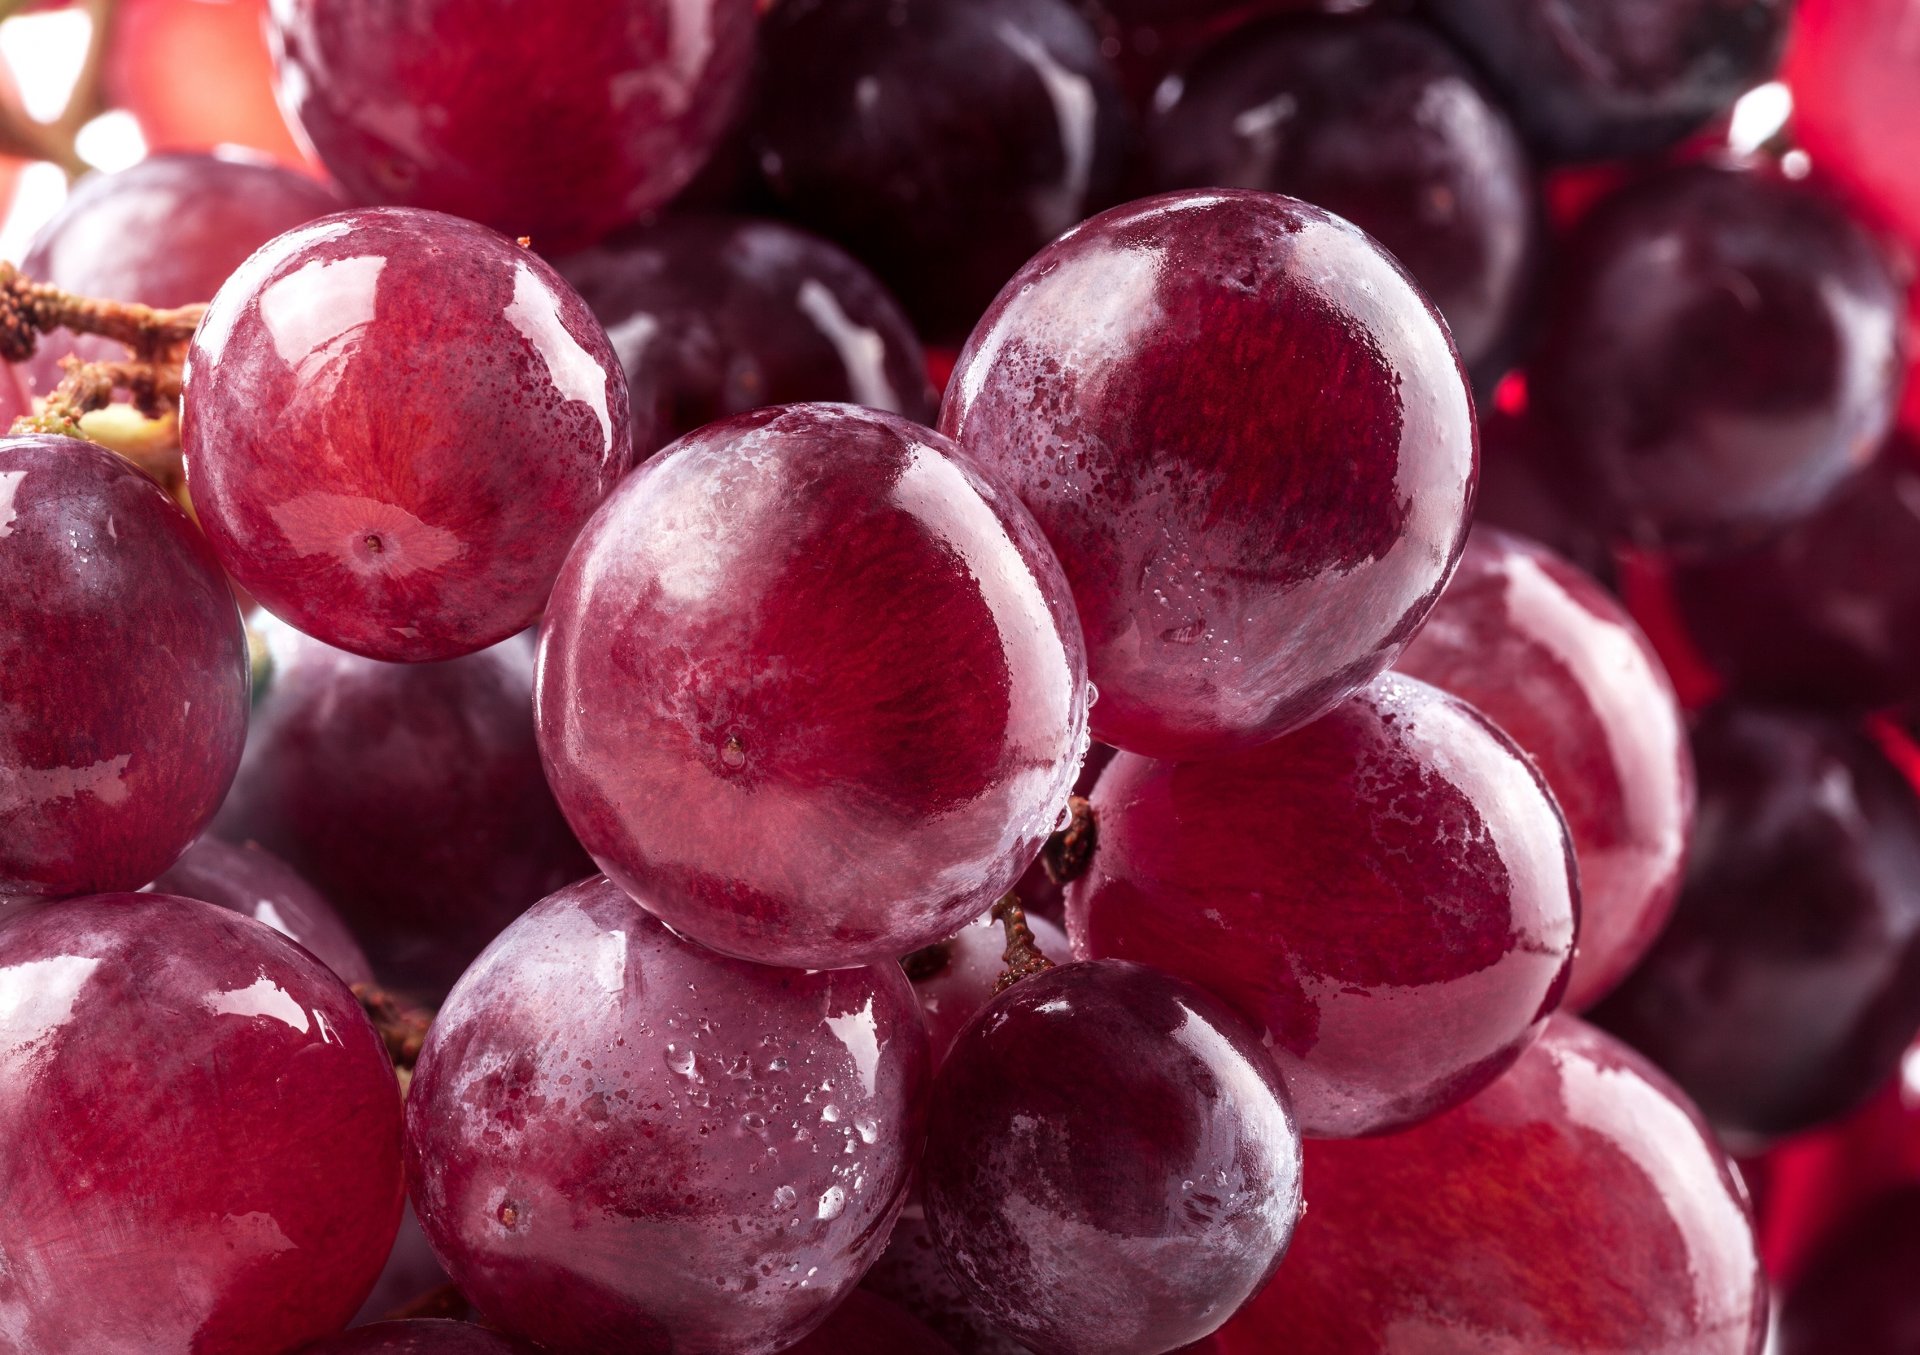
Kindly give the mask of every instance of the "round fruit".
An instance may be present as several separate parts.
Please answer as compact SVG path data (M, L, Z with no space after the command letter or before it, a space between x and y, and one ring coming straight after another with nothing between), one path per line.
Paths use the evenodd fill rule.
M302 1348L296 1355L538 1355L533 1346L472 1324L435 1320L410 1320L378 1323L346 1332Z
M952 937L908 956L903 962L914 985L928 1030L934 1063L937 1068L963 1027L996 996L999 982L1007 970L1005 941L1000 923L988 917L966 927ZM1053 923L1027 913L1025 920L1034 934L1034 943L1044 955L1065 957L1070 950L1066 934Z
M153 892L206 901L261 922L300 944L349 986L373 982L374 976L365 954L334 907L315 888L283 862L253 842L239 847L209 835L192 844L151 886Z

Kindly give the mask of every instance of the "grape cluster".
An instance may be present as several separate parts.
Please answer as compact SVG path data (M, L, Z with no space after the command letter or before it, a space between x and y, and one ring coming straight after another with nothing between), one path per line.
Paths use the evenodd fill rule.
M1907 330L1920 309L1920 0L353 0L222 0L265 20L264 37L171 0L133 0L97 33L75 99L124 103L160 153L83 177L0 289L0 987L0 1355L1747 1355L1920 1354L1920 899L1920 384ZM240 54L203 100L186 72L139 59L207 42ZM15 124L6 143L83 170L65 124Z

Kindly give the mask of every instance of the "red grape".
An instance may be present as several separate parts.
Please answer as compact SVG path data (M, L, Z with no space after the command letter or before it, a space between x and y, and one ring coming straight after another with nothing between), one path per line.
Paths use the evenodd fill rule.
M790 1349L789 1355L955 1355L953 1348L908 1313L886 1300L857 1289L812 1334Z
M1593 520L1590 505L1564 500L1556 488L1555 445L1544 436L1538 420L1528 416L1523 394L1516 409L1489 402L1478 409L1481 452L1480 477L1474 508L1474 524L1500 528L1547 545L1597 579L1612 585L1619 572L1607 536ZM1496 401L1511 388L1503 385L1495 396Z
M1852 197L1913 242L1920 243L1920 122L1920 83L1914 76L1920 65L1920 4L1913 0L1798 0L1793 37L1788 51L1785 76L1793 92L1794 134L1823 176L1843 185Z
M0 895L55 895L141 888L170 864L210 821L234 775L245 737L248 705L248 652L238 610L211 552L185 513L145 474L101 447L64 436L0 438L0 664Z
M399 203L453 212L554 250L577 249L663 205L694 177L728 126L752 58L754 0L540 0L503 9L498 0L272 0L272 27L283 103L335 177L362 201Z
M1282 20L1233 30L1160 87L1149 136L1155 188L1236 187L1288 193L1351 220L1394 254L1443 314L1468 368L1491 367L1520 307L1535 249L1537 211L1527 156L1509 119L1486 95L1465 63L1432 31L1408 20Z
M275 236L340 208L342 201L332 188L266 160L231 153L155 155L123 171L82 177L55 215L37 232L20 267L27 276L84 296L167 307L207 302L248 256ZM88 360L122 358L125 349L110 340L59 330L40 339L34 356L19 367L31 390L44 395L61 379L61 359L74 353Z
M352 1314L381 1266L401 1208L400 1098L385 1047L346 988L314 958L267 927L211 905L159 895L118 894L9 908L0 922L0 1177L6 1184L5 1265L0 1267L0 1346L35 1355L261 1355L335 1330Z
M1103 214L1042 252L1008 286L964 349L942 411L941 428L1020 494L1061 556L1084 627L1098 700L1093 737L1150 756L1205 756L1261 743L1312 720L1392 663L1440 592L1463 545L1477 462L1471 399L1444 324L1402 270L1361 231L1310 206L1271 194L1224 191L1156 197Z
M943 938L984 912L1020 875L1055 827L1084 748L1087 687L1082 643L1060 568L1028 514L938 435L895 416L839 405L794 405L734 417L686 437L626 481L581 536L560 577L544 624L537 698L541 750L560 804L594 860L663 920L703 945L767 963L816 967L881 962Z
M635 449L643 456L711 421L755 408L804 400L851 401L930 423L937 402L927 383L920 344L900 306L864 267L828 242L776 222L699 215L665 220L591 250L558 260L556 265L602 320L625 370L633 408Z
M542 773L532 719L533 647L521 636L462 659L435 664L391 665L334 650L279 623L262 626L272 659L271 677L254 716L244 761L214 830L229 841L256 840L297 868L335 900L365 946L383 982L431 997L445 991L486 943L530 904L594 869L567 827Z
M378 1323L396 1311L451 1283L444 1269L434 1255L409 1201L384 1267L353 1321L355 1327Z
M1305 1134L1340 1138L1402 1129L1462 1101L1495 1079L1535 1037L1566 987L1579 897L1565 824L1531 763L1509 739L1464 702L1411 679L1389 673L1311 726L1257 750L1206 762L1168 763L1122 754L1105 771L1092 796L1101 831L1091 870L1069 887L1068 925L1077 953L1148 962L1210 988L1252 1020L1288 1085Z
M1005 945L999 923L988 918L962 929L952 937L910 957L908 967L930 1036L934 1063L937 1068L963 1027L996 995L997 984L1006 970ZM1043 955L1065 957L1070 949L1065 933L1051 921L1028 914L1026 920Z
M209 902L261 922L302 945L347 985L372 983L374 976L365 954L334 907L298 873L254 842L239 847L209 835L192 844L151 886L154 892Z
M1226 1355L1429 1355L1440 1351L1591 1355L1604 1351L1672 1355L1759 1355L1768 1313L1744 1191L1695 1109L1656 1070L1618 1043L1570 1018L1559 1018L1504 1077L1466 1104L1403 1135L1381 1140L1309 1143L1305 1167L1312 1197L1289 1258L1274 1282L1220 1335Z
M1651 153L1679 142L1767 78L1780 57L1793 0L1654 0L1633 4L1556 0L1429 0L1426 11L1460 42L1508 100L1523 129L1547 157L1562 160L1600 160Z
M1834 1355L1835 1351L1893 1355L1914 1350L1920 1342L1920 1307L1911 1280L1920 1260L1920 1187L1909 1186L1871 1202L1856 1214L1817 1252L1805 1273L1785 1291L1779 1325L1778 1355Z
M1028 1347L996 1328L968 1299L939 1256L918 1193L907 1201L885 1250L863 1279L862 1288L880 1295L909 1312L949 1342L962 1355L1033 1355Z
M573 535L629 467L632 452L624 375L602 328L575 292L537 256L477 225L414 209L376 209L336 214L279 237L253 255L216 296L188 356L181 434L197 516L227 569L265 608L328 643L378 659L413 661L453 658L502 640L536 620Z
M1578 865L1581 901L1578 947L1563 1007L1576 1013L1598 1000L1636 964L1665 923L1678 891L1695 802L1691 760L1678 701L1657 655L1621 605L1592 579L1541 546L1483 527L1471 536L1459 570L1397 667L1466 700L1501 727L1535 763L1566 818Z
M302 1348L297 1355L539 1355L532 1345L473 1324L434 1320L412 1320L376 1324L336 1335Z
M1693 743L1700 780L1699 824L1679 907L1644 962L1594 1014L1596 1020L1659 1063L1722 1129L1760 1138L1809 1128L1858 1106L1892 1072L1920 1022L1920 797L1869 736L1835 720L1725 705L1701 722Z
M927 1216L940 1254L965 1295L999 1326L1046 1355L1158 1355L1213 1332L1273 1274L1300 1215L1300 1142L1284 1089L1252 1030L1210 995L1173 976L1119 960L1068 964L1022 980L995 999L960 1035L936 1078L923 1171Z
M1805 187L1759 169L1696 164L1656 172L1600 204L1572 233L1556 273L1556 291L1529 386L1569 497L1618 531L1648 543L1723 545L1729 538L1781 528L1818 507L1871 453L1892 422L1900 370L1902 295L1886 259L1864 229Z
M1035 250L1115 198L1131 129L1122 96L1092 30L1065 0L785 0L767 19L767 62L753 127L766 177L784 212L844 244L889 283L931 338L964 336L997 291Z
M730 959L681 940L611 882L597 877L546 899L506 931L462 978L433 1025L407 1100L409 1174L422 1225L461 1290L494 1322L563 1355L625 1351L659 1355L771 1355L818 1326L879 1253L902 1201L922 1134L928 1063L926 1038L909 984L895 963L837 971L792 971Z

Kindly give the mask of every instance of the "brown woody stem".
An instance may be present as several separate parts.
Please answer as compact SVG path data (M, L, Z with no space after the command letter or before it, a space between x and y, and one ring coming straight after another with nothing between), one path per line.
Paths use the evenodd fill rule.
M64 376L36 413L18 416L12 427L11 433L51 433L82 438L81 419L112 404L116 391L128 391L133 405L147 418L161 419L179 400L181 389L181 367L176 363L147 360L69 362Z
M1002 992L1020 981L1051 969L1055 965L1038 948L1034 935L1026 921L1023 909L1016 895L1008 894L993 906L991 917L1003 925L1008 943L1002 957L1008 967L996 984L995 993Z
M100 336L125 344L136 360L152 363L174 362L192 335L207 307L203 303L161 310L140 304L82 297L24 276L14 264L0 261L0 359L20 363L33 355L39 335L61 329Z
M433 1017L431 1012L400 999L373 983L354 984L352 990L385 1043L397 1069L405 1076L410 1075L424 1042Z
M1042 849L1041 860L1048 877L1057 885L1065 885L1083 874L1091 862L1097 843L1097 817L1087 798L1075 795L1069 798L1070 821L1067 827L1053 834Z

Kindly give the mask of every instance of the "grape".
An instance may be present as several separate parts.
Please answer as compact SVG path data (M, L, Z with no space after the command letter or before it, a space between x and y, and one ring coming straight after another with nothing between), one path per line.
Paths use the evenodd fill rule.
M1779 1326L1779 1355L1828 1355L1840 1351L1897 1353L1913 1350L1920 1335L1920 1304L1916 1304L1910 1278L1920 1261L1920 1187L1908 1186L1872 1202L1854 1215L1815 1255L1805 1274L1785 1290Z
M1028 514L938 435L895 416L841 405L794 405L734 417L688 436L627 480L580 538L560 577L544 624L536 700L541 750L560 805L596 862L667 923L704 946L764 963L814 967L878 963L943 938L983 913L1018 877L1055 827L1084 747L1088 690L1080 635L1060 569Z
M1777 529L1816 509L1869 455L1891 424L1900 365L1901 294L1886 260L1864 230L1806 188L1759 170L1696 164L1655 173L1605 201L1586 217L1567 243L1530 387L1569 497L1619 531L1648 543L1724 546L1729 538Z
M272 0L272 25L282 102L334 176L358 199L438 209L478 221L551 250L577 249L661 206L693 178L727 127L753 58L754 0L541 0L503 5L497 0Z
M405 1305L413 1304L432 1291L450 1285L451 1281L433 1253L409 1201L404 1209L398 1231L384 1267L370 1292L353 1319L353 1326L376 1324Z
M889 1302L864 1291L856 1290L812 1334L790 1349L790 1355L955 1355L954 1349L915 1318Z
M257 710L239 775L214 828L228 841L256 840L297 868L337 902L385 983L432 998L445 991L490 939L529 905L561 886L593 873L593 866L565 824L541 771L532 718L533 649L519 636L477 654L438 664L396 665L358 658L271 621L260 628L272 658L272 675Z
M324 641L375 659L414 661L454 658L500 641L536 620L572 536L629 467L632 452L624 376L604 332L580 298L541 259L480 227L431 212L373 209L335 214L277 238L252 256L216 296L188 356L181 432L190 491L201 523L230 574L270 611Z
M940 1254L968 1299L998 1325L1044 1355L1156 1355L1212 1333L1274 1273L1300 1214L1300 1142L1284 1089L1253 1032L1213 997L1176 978L1134 963L1100 960L1066 965L1017 982L981 1012L957 1039L936 1080L923 1171L927 1216Z
M1807 1129L1859 1105L1890 1074L1920 1023L1920 848L1920 797L1868 736L1839 721L1729 706L1712 713L1696 730L1694 748L1700 779L1699 825L1679 907L1645 961L1595 1013L1596 1020L1662 1065L1722 1130L1759 1138Z
M1707 659L1745 696L1859 711L1920 697L1920 444L1896 434L1867 469L1849 482L1816 513L1761 543L1677 568L1671 582L1688 631Z
M972 1305L939 1256L917 1192L906 1203L885 1250L861 1282L864 1290L878 1294L914 1315L949 1342L960 1355L1031 1355L1029 1348L999 1330Z
M253 842L239 847L208 835L193 844L150 886L154 892L205 901L255 919L299 943L349 986L373 982L374 976L366 956L336 910L316 889L282 861Z
M1793 0L1656 0L1632 5L1540 0L1428 0L1426 12L1457 39L1507 99L1522 128L1546 157L1567 161L1600 160L1651 153L1676 144L1767 78L1779 59Z
M1554 457L1557 447L1544 437L1536 419L1529 418L1524 407L1506 410L1497 405L1484 405L1478 410L1481 452L1479 489L1474 506L1474 523L1499 528L1543 543L1611 588L1617 581L1617 567L1609 542L1592 520L1586 504L1565 501L1556 491Z
M472 1324L434 1320L412 1320L381 1323L340 1334L302 1348L298 1355L537 1355L534 1346Z
M316 960L271 929L212 905L160 895L112 894L8 908L0 925L0 1175L6 1183L5 1266L0 1268L0 1346L35 1355L250 1355L286 1349L343 1325L379 1271L401 1208L400 1098L385 1048L347 989Z
M1018 896L1028 920L1043 919L1050 923L1063 925L1065 910L1064 887L1051 878L1044 859L1036 859L1016 883L1013 892ZM1090 795L1100 773L1118 752L1108 745L1090 743L1072 791L1072 795L1084 798Z
M1852 198L1913 241L1920 242L1920 176L1913 171L1920 151L1920 86L1913 77L1920 54L1920 5L1913 0L1798 0L1793 38L1788 51L1785 77L1793 92L1794 133L1822 175L1844 186Z
M1383 1140L1309 1143L1305 1165L1312 1203L1277 1279L1220 1336L1225 1355L1425 1355L1439 1351L1510 1351L1536 1355L1659 1352L1663 1355L1758 1355L1768 1313L1744 1191L1699 1115L1657 1071L1613 1040L1571 1018L1560 1017L1510 1071L1479 1096L1417 1129Z
M277 235L339 209L342 201L331 187L264 161L229 152L217 155L189 153L155 155L119 172L86 175L34 238L20 267L27 276L84 296L167 307L206 302L253 251ZM76 354L84 360L119 359L126 351L112 340L57 331L40 339L34 356L18 367L30 391L45 395L61 379L61 358Z
M421 1054L407 1104L409 1178L423 1227L458 1286L494 1322L562 1355L672 1351L674 1355L770 1355L819 1324L880 1252L905 1192L922 1133L929 1057L913 994L897 965L809 973L727 959L680 939L604 877L549 897L507 930L469 970L441 1010Z
M1542 547L1488 527L1473 533L1459 569L1422 630L1399 660L1399 670L1460 696L1495 722L1532 759L1566 817L1578 864L1581 904L1579 943L1563 1007L1580 1012L1609 991L1647 951L1670 913L1679 888L1694 802L1691 759L1680 709L1660 660L1622 606L1592 579Z
M0 640L0 895L52 895L138 889L167 867L208 823L234 775L245 736L248 700L247 650L238 610L213 556L185 513L146 475L102 447L63 436L0 438Z
M626 374L634 414L633 445L643 455L718 418L760 407L803 400L851 401L930 423L937 402L927 383L921 346L900 306L865 268L830 243L779 223L741 218L691 216L666 220L605 245L556 262L606 327Z
M1536 249L1536 216L1531 173L1516 131L1458 56L1433 32L1408 20L1279 20L1233 30L1160 87L1148 136L1155 188L1236 187L1288 193L1348 219L1369 232L1400 261L1442 312L1469 369L1491 368L1516 315Z
M785 0L766 20L767 63L753 128L765 176L784 212L845 245L894 289L927 334L943 340L964 335L1000 288L1036 249L1114 199L1131 135L1126 109L1091 28L1064 0Z
M1087 636L1091 675L1099 690L1092 737L1130 751L1164 757L1213 755L1260 743L1311 721L1393 662L1444 585L1463 542L1476 468L1471 398L1443 324L1398 265L1353 226L1279 195L1223 190L1163 196L1109 211L1042 252L1010 284L964 348L942 411L941 428L1024 499L1060 556Z
M1088 873L1068 887L1068 927L1077 953L1149 962L1215 991L1254 1023L1291 1093L1305 1134L1328 1137L1383 1133L1417 1123L1476 1093L1514 1061L1561 999L1574 943L1578 894L1566 826L1534 767L1509 739L1464 702L1409 678L1389 673L1311 726L1257 750L1207 762L1165 763L1123 753L1104 772L1092 798L1100 826L1099 846Z
M942 1062L964 1025L995 996L996 986L1006 969L1004 940L998 923L986 917L952 937L910 957L907 964L928 1030L935 1067ZM1043 918L1027 915L1026 919L1042 954L1065 956L1069 949L1067 937L1059 927Z

